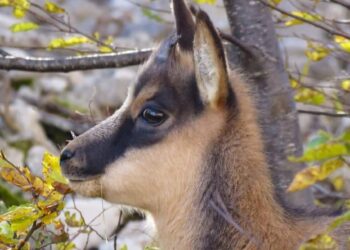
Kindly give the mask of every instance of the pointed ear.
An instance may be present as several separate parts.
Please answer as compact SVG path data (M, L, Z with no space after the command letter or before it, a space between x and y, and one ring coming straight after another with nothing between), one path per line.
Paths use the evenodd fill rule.
M175 18L176 27L176 31L179 38L178 43L181 49L186 50L192 50L193 45L194 31L194 23L192 15L187 5L184 0L173 0L173 10Z
M226 104L229 96L229 84L226 61L223 46L219 36L214 26L206 13L200 10L196 10L196 22L193 48L195 69L196 79L200 95L204 103L208 104L212 107L219 107Z

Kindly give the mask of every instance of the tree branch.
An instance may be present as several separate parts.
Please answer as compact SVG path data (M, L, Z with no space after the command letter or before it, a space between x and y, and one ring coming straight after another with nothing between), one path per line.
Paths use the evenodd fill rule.
M23 57L15 57L0 48L0 70L16 70L36 72L69 72L81 70L103 69L108 68L119 68L129 66L137 65L147 60L153 49L147 49L133 50L117 53L101 54L97 54L82 56L78 56L55 58L51 57L47 58ZM245 45L238 39L229 34L219 31L221 38L236 45L241 50L250 56L254 55L252 50L254 46L250 47Z
M350 10L350 3L348 3L338 0L328 0L328 2L330 2L338 4Z
M342 118L345 117L350 117L350 114L345 114L347 113L342 114L327 112L322 111L318 111L306 110L298 109L298 113L304 114L319 115L334 117Z
M85 70L109 68L117 68L135 65L138 65L147 59L152 51L151 49L141 49L143 50L138 50L106 54L99 54L83 56L77 56L61 58L50 58L18 57L2 53L2 58L0 55L0 70L16 70L38 72L68 72L80 70Z
M344 37L348 39L350 39L350 35L346 33L334 30L323 25L306 19L302 17L298 16L295 15L278 7L263 0L257 0L266 6L287 16L291 17L295 19L311 25L318 28L323 30L331 34L332 35L336 35Z

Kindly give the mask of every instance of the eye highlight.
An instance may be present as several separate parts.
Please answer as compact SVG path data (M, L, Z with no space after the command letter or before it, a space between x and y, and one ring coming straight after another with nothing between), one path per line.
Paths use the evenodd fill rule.
M153 126L158 126L164 122L167 118L167 115L163 112L159 110L154 108L148 107L149 108L145 108L141 113L141 118L142 118L144 122Z

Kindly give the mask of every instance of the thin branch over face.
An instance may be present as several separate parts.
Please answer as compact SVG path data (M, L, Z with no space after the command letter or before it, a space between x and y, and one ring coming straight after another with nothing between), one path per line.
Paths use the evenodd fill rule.
M0 70L16 70L36 72L68 72L80 70L85 70L109 68L119 68L128 66L137 65L143 62L148 58L152 51L152 49L143 49L141 50L136 50L117 53L101 54L82 56L77 56L61 58L45 58L23 57L16 57L11 55L1 54L0 59Z
M76 56L55 58L53 57L46 58L40 57L37 58L33 57L15 57L0 48L0 70L15 70L35 72L69 72L83 70L103 69L110 68L118 68L137 65L143 63L149 57L152 52L151 48L136 50L131 50L117 53L97 54L82 56ZM244 52L251 56L253 55L252 48L246 46L238 39L224 32L220 31L221 38L236 45Z
M348 39L350 39L350 34L330 28L322 24L320 24L316 22L311 21L307 19L293 14L269 3L264 0L257 0L266 6L284 15L291 17L295 19L311 25L327 32L331 34L332 35L336 35L344 37Z

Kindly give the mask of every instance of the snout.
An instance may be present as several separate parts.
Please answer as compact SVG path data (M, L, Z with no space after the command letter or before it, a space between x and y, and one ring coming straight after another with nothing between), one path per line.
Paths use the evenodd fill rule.
M71 181L81 181L86 179L92 174L89 174L87 163L85 159L86 157L83 156L83 152L77 147L72 146L74 145L69 144L62 150L60 158L60 164L63 174Z
M93 179L103 174L104 170L103 162L100 160L98 160L101 154L100 150L98 146L94 141L88 140L88 135L83 134L72 141L62 150L60 158L60 163L63 174L71 181L83 181Z
M68 145L61 151L60 162L63 174L71 181L83 181L93 179L103 175L107 166L121 155L123 150L120 149L120 137L115 135L115 128L112 123L104 122L94 127L70 141Z

